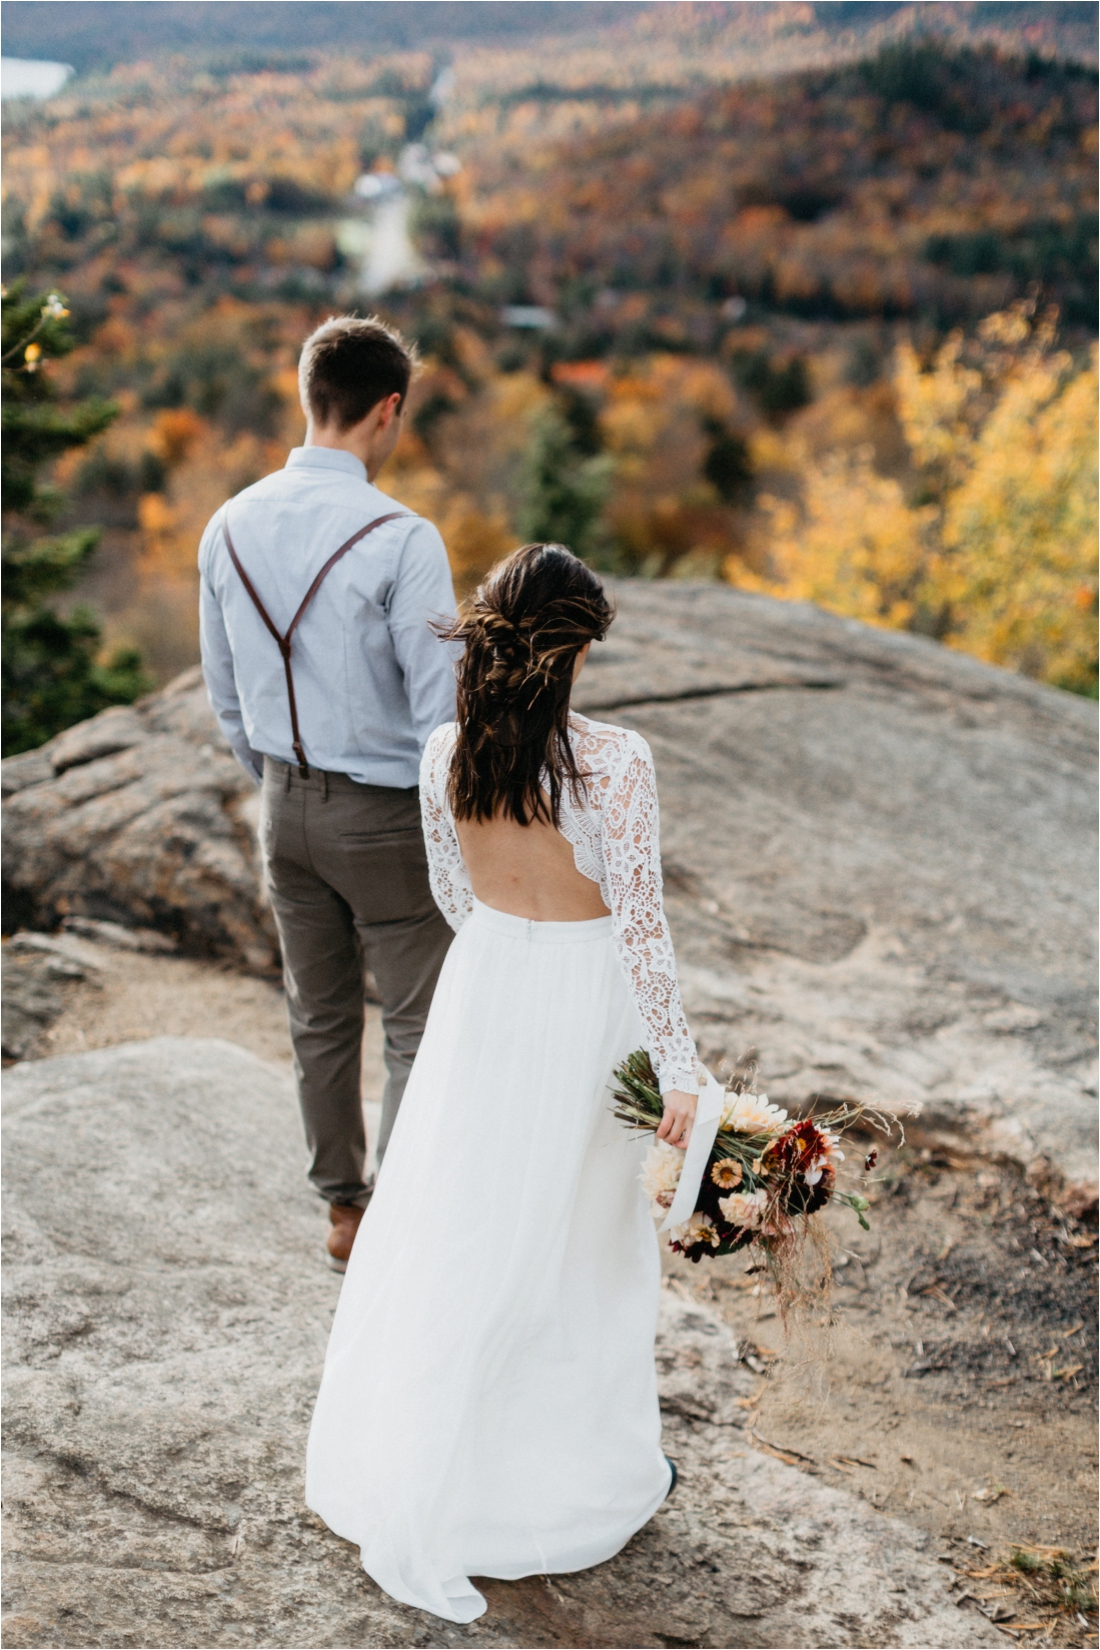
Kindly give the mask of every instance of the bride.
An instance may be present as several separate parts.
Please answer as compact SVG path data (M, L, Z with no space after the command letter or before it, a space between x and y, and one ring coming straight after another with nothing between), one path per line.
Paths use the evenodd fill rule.
M583 1569L611 1558L662 1504L676 1477L662 1450L653 1352L659 1289L658 1245L639 1180L640 1147L611 1113L610 1077L623 1056L645 1044L660 1078L665 1107L659 1137L685 1148L696 1108L696 1054L682 1009L662 902L655 775L649 748L639 734L570 712L570 692L593 640L604 638L613 614L597 577L563 546L530 544L499 563L449 634L466 645L459 667L458 720L434 732L422 758L421 802L434 896L458 936L448 954L374 1197L360 1226L337 1308L308 1445L306 1500L335 1533L359 1545L363 1569L395 1600L467 1624L487 1609L470 1576L510 1578Z

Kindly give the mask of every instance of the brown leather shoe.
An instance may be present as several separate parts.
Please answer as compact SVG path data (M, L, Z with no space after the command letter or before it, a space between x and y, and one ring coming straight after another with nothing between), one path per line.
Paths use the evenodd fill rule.
M326 1242L326 1259L329 1266L341 1274L345 1272L362 1216L365 1211L356 1205L330 1204L330 1229Z

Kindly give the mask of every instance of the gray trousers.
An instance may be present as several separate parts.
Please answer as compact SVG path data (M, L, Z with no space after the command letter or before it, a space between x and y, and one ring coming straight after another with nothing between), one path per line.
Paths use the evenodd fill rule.
M366 1205L370 1195L361 1090L365 966L371 967L381 999L387 1073L377 1155L382 1157L422 1035L436 982L452 936L430 893L417 790L362 785L343 775L312 771L304 780L297 769L265 756L260 833L268 888L280 939L299 1098L311 1160L309 1178L316 1191L331 1203Z

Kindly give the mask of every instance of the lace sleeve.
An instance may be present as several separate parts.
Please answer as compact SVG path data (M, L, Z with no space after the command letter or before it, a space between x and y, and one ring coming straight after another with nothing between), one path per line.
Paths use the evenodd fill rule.
M616 946L633 995L648 1034L649 1051L663 1092L674 1089L697 1094L696 1049L686 1022L678 986L673 945L663 910L656 778L651 756L645 742L632 740L624 761L613 773L602 801L602 846Z
M452 727L446 725L435 730L426 744L421 764L420 783L420 803L431 890L438 907L456 933L473 910L473 890L461 854L452 816L446 797L447 774L452 745Z

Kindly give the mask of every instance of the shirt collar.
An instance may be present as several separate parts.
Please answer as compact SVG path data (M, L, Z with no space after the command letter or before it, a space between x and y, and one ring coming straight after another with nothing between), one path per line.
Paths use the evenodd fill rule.
M343 472L354 476L361 481L367 481L366 468L360 460L347 450L313 446L292 448L287 459L285 468L312 467Z

